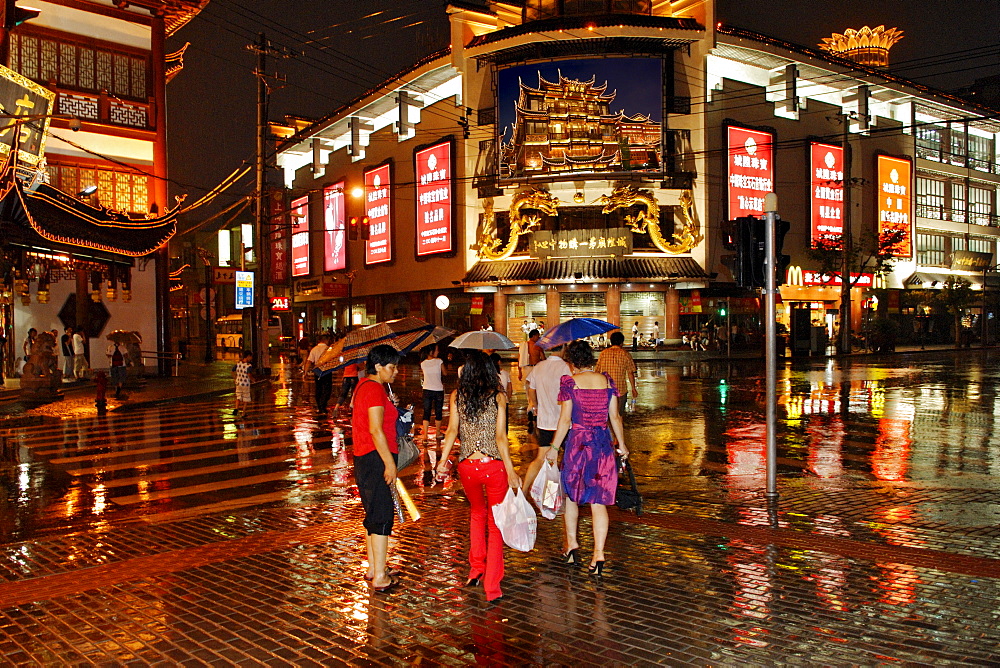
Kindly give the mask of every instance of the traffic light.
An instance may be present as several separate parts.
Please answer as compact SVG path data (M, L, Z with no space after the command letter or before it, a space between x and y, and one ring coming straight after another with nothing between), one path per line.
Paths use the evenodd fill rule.
M351 217L349 221L348 238L351 241L357 241L359 237L359 219L356 217Z
M16 6L15 0L4 0L4 15L3 26L6 30L10 30L31 19L35 18L40 14L40 10L28 8L20 8Z
M734 277L738 285L747 288L763 287L765 283L764 266L765 257L764 242L764 221L753 217L742 217L733 221L735 228L736 256Z
M784 285L788 266L790 263L790 256L782 253L785 235L789 230L791 226L789 222L779 218L776 222L775 254L776 274L776 286Z
M718 304L718 309L717 313L720 318L725 318L727 315L727 302L721 300Z
M360 239L367 241L370 239L370 222L368 216L362 218L360 222Z

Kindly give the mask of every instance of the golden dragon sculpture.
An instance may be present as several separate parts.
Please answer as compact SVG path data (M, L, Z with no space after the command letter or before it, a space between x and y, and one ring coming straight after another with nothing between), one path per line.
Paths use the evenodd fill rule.
M498 236L492 198L484 201L483 231L478 240L478 254L482 259L501 260L510 257L516 249L520 235L533 231L540 225L543 215L556 216L559 203L559 199L547 191L538 188L520 193L514 196L509 209L510 215L510 231L506 245Z
M618 209L640 205L645 206L635 215L625 215L624 219L634 233L648 233L655 246L664 253L677 254L690 252L703 238L694 214L694 201L691 191L685 189L680 196L680 211L682 222L680 231L672 235L672 241L668 242L663 236L660 228L659 203L651 191L644 189L640 190L630 185L616 187L611 195L604 195L596 201L604 205L601 213L608 214Z

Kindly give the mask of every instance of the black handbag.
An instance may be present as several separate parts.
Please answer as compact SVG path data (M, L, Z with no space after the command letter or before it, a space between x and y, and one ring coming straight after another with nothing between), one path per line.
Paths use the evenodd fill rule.
M419 449L412 436L406 434L397 436L397 446L398 450L397 461L397 471L401 471L413 464L419 459L420 453Z
M634 474L630 461L626 458L619 458L618 484L615 497L615 505L620 509L625 511L634 510L639 517L642 513L642 498L638 491Z

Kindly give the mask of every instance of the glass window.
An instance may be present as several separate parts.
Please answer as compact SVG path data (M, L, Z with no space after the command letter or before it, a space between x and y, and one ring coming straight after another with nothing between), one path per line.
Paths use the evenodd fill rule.
M989 138L983 137L973 134L969 134L968 139L968 149L970 161L970 167L983 171L989 171L994 158L993 140Z
M923 266L945 266L945 237L940 235L922 234L917 234L917 264Z
M49 162L49 176L52 186L72 195L79 192L88 186L95 185L99 186L98 199L101 204L128 213L145 214L149 211L148 188L148 176L144 174L93 168L69 164L57 164Z
M10 62L13 68L28 78L46 85L55 81L60 86L98 93L104 90L119 97L146 101L148 97L148 58L96 48L91 45L61 38L55 39L15 34L10 37Z
M918 157L939 161L942 148L942 139L945 128L939 126L928 124L918 124L915 131L916 139L917 153Z
M660 339L664 336L665 328L665 292L621 292L620 320L627 343L631 341L633 328L637 322L640 338L650 338L658 326Z
M968 206L969 222L980 225L990 225L993 211L993 193L992 189L983 187L970 186L969 191Z
M546 297L545 293L523 294L508 294L507 315L507 330L506 335L514 342L525 341L531 327L541 328L546 323Z
M990 239L978 237L971 237L968 242L968 250L981 253L994 253L994 241Z
M965 184L952 182L951 184L951 220L957 222L966 222L966 207Z
M942 219L945 205L945 181L918 176L917 185L916 215L921 217L935 219Z

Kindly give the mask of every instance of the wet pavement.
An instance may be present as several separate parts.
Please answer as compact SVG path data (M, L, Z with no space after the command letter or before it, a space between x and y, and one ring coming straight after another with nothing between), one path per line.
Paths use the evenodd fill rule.
M480 590L460 588L467 572L467 505L457 481L431 487L428 473L413 467L402 476L424 517L396 529L391 562L402 571L403 587L390 595L374 594L361 578L365 567L360 505L351 474L349 424L317 416L310 403L312 384L279 365L275 382L255 388L256 405L247 417L233 416L230 383L226 366L193 368L185 380L151 380L105 416L97 416L86 388L56 405L8 410L19 421L0 428L3 450L0 473L0 653L9 664L224 663L318 665L867 665L887 663L997 665L1000 661L1000 560L995 557L1000 528L1000 446L992 428L1000 393L997 351L937 351L889 356L796 360L779 370L779 504L771 508L764 500L763 366L759 361L693 354L640 362L639 396L624 422L647 512L640 516L612 511L607 574L598 580L554 560L562 549L561 520L539 520L538 543L529 554L508 550L503 603L487 606ZM523 392L519 388L512 410L511 446L522 469L534 453L525 429ZM395 387L405 400L420 403L413 368L404 368ZM583 559L589 559L588 517L581 528Z

